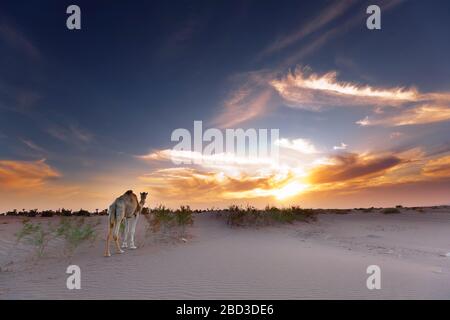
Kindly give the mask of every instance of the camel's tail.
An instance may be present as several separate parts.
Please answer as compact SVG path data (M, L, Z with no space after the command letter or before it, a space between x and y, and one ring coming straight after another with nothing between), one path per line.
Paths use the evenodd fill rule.
M116 203L114 202L115 203L111 204L108 210L109 222L111 227L115 225L116 219Z

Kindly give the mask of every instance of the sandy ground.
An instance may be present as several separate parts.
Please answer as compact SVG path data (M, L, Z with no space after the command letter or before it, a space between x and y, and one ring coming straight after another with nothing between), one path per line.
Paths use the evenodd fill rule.
M144 219L140 220L138 232L138 249L108 258L103 257L106 217L94 217L88 219L102 219L102 224L99 228L101 235L94 245L81 247L70 261L61 256L58 243L53 243L46 257L33 262L31 248L21 244L16 245L14 233L21 227L21 218L0 217L0 299L314 299L318 298L329 299L450 299L450 258L444 255L450 252L450 210L429 210L424 213L406 210L400 214L387 215L379 213L324 214L319 216L317 222L259 228L229 228L223 219L213 214L203 214L196 216L194 225L188 228L189 238L187 242L160 243L144 237ZM70 263L81 267L81 290L67 290L65 270ZM366 268L370 265L378 265L381 269L381 290L368 290L366 286ZM43 221L50 218L33 218Z

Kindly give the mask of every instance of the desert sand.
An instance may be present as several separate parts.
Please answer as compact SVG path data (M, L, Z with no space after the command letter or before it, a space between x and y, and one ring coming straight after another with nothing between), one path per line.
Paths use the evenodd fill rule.
M100 236L94 245L81 247L70 260L59 255L58 243L53 243L46 256L34 262L30 248L22 244L16 245L14 233L21 227L21 217L0 217L0 299L450 299L450 257L445 255L450 252L450 210L429 208L423 213L406 209L399 214L352 212L348 214L320 214L316 222L264 227L229 227L218 214L197 214L193 225L188 228L188 242L178 241L163 243L146 239L144 229L145 221L141 218L137 233L138 250L128 250L120 255L114 254L109 258L103 257L107 217L93 217L88 219L101 219L102 223L99 227ZM81 290L67 290L66 285L66 269L71 263L81 267ZM381 290L368 290L366 284L368 265L378 265L381 269ZM42 220L55 218L33 218Z

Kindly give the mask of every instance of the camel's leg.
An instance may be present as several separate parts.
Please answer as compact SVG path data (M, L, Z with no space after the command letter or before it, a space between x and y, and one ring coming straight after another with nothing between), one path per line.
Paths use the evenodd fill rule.
M122 248L127 248L127 240L130 227L129 219L125 218L124 221L125 226L124 227L124 232L123 237Z
M123 219L117 221L114 227L113 236L114 241L116 246L116 249L117 253L123 253L124 251L120 249L119 238L120 226Z
M104 252L105 257L109 257L111 256L110 249L110 241L112 233L113 224L109 223L108 224L108 232L106 242L105 254Z
M130 248L132 249L136 249L137 247L135 245L135 234L137 223L139 216L138 214L137 216L132 218L131 225L131 235Z

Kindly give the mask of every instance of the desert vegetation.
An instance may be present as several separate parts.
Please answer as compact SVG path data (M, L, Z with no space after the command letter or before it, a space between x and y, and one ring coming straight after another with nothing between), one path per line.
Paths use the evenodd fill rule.
M296 221L300 221L307 222L316 220L316 213L311 209L304 209L297 206L293 206L288 208L281 208L267 206L264 210L259 210L252 206L242 207L234 205L223 211L225 211L227 219L227 224L231 226L264 226L279 223L292 223Z
M141 210L143 215L151 214L155 214L157 219L161 218L162 228L164 224L171 225L166 219L170 220L169 216L176 217L175 213L179 212L181 217L187 217L193 214L204 213L220 213L227 214L231 212L238 216L243 214L262 215L266 212L286 212L290 211L301 212L308 212L316 214L347 214L353 212L361 212L368 213L372 212L391 213L399 213L403 210L411 210L419 212L423 212L427 209L437 210L440 209L450 209L448 205L425 207L407 207L400 205L390 208L371 207L365 208L341 209L307 209L296 206L285 208L279 208L272 206L267 206L263 209L258 209L251 206L242 206L232 205L227 208L223 209L213 207L204 209L192 209L188 206L182 206L177 209L171 209L160 204L158 207L152 208L145 207ZM40 211L36 209L27 210L23 209L19 211L16 209L1 213L0 215L8 216L27 217L31 218L36 217L77 217L104 216L108 214L107 209L91 211L82 209L75 211L68 209L63 208L56 210L44 210ZM396 208L399 212L389 212L394 210ZM180 220L181 225L185 224Z
M62 216L58 223L49 220L45 223L40 221L34 221L28 218L23 220L21 229L16 234L16 239L17 243L23 243L32 246L37 259L43 257L50 243L57 240L63 240L63 252L65 257L72 257L76 249L82 244L88 242L93 243L97 236L95 227L100 224L99 220L95 221L87 220L83 217L70 218Z
M186 227L193 224L194 221L193 216L194 211L188 206L182 206L175 210L170 209L162 205L160 205L152 209L145 208L142 213L145 218L147 223L146 228L146 237L152 237L156 240L164 241L178 239L183 239L187 236Z
M402 212L398 209L398 207L394 208L386 208L382 210L382 213L385 214L398 214Z
M93 216L98 216L107 215L107 209L101 210L97 209L93 212L82 209L75 211L67 209L62 208L57 210L46 210L40 211L36 209L27 210L23 209L20 212L16 209L2 213L0 215L13 216L30 217L51 217L55 216L59 217L64 216L68 217L73 216L82 216L86 217Z

